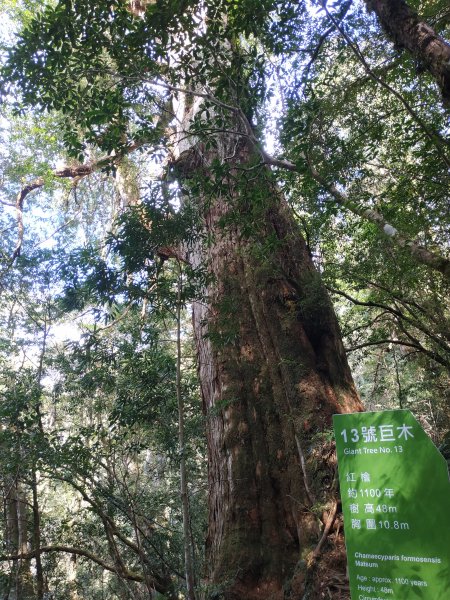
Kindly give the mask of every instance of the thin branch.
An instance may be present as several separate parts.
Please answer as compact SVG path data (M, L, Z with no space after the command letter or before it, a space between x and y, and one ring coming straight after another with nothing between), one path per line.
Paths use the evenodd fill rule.
M75 221L77 217L81 214L81 209L76 212L74 216L53 231L46 239L42 240L33 246L33 250L44 244L50 240L58 233L66 228Z
M421 344L419 340L410 333L404 326L403 322L398 322L398 327L407 338L411 340L412 343L416 344L422 353L428 356L436 362L440 364L450 370L450 361L447 360L434 352L428 350Z
M68 166L61 169L54 170L51 175L56 178L60 178L81 179L103 168L119 163L125 154L127 154L142 146L144 142L136 142L123 149L121 154L105 156L89 164L84 164L73 167ZM38 177L38 178L24 186L16 196L15 206L17 215L18 231L18 236L15 248L11 258L11 264L20 255L24 236L23 213L24 202L28 195L32 192L43 187L46 181L45 177Z
M334 183L328 183L317 170L307 156L308 165L312 177L334 198L337 203L351 212L371 222L385 235L398 246L408 251L414 260L422 264L439 272L448 280L450 280L450 260L429 250L416 240L410 239L400 232L392 225L387 221L381 212L373 208L365 208L353 201L349 197L345 192L339 191Z
M442 365L448 367L450 364L448 360L437 354L425 348L417 339L413 337L411 333L406 330L403 324L407 323L424 334L437 345L441 347L446 354L449 354L450 350L446 343L426 327L421 322L415 321L406 315L398 307L394 308L388 305L376 302L369 301L365 302L357 299L342 291L331 288L326 286L329 291L344 297L355 305L380 308L387 311L395 316L398 326L401 330L416 347Z
M380 308L393 314L400 318L404 319L404 315L399 311L394 309L388 305L376 302L370 301L361 301L340 290L326 286L327 290L332 293L340 295L356 305L369 307Z
M438 324L441 323L436 320L430 312L425 310L424 307L413 301L402 297L397 293L392 290L392 288L389 288L377 282L356 276L356 280L357 279L366 286L370 286L385 292L401 304L411 314L415 316L413 312L409 306L413 306L419 310L423 314L428 318ZM447 337L448 337L448 334L443 334ZM337 290L336 293L340 293Z
M118 538L123 544L129 548L139 556L141 555L139 547L137 544L128 538L118 529L116 524L112 518L101 508L97 502L88 495L81 485L69 478L58 474L51 474L54 478L67 483L79 492L85 502L86 502L91 506L103 523L109 527L112 534ZM144 555L141 557L148 567L152 568L152 563L149 558ZM156 582L161 577L153 573L153 578Z
M117 568L109 564L105 561L88 550L82 549L76 547L61 545L53 545L49 546L43 546L38 549L40 550L32 550L28 552L15 555L0 555L0 562L19 560L28 560L36 558L37 553L44 553L59 552L82 556L89 559L103 568L118 575L120 577L133 581L140 582L144 582L144 578L143 575L129 571L119 572ZM155 581L151 581L156 590L162 593L166 590Z
M316 547L308 559L312 562L316 560L319 556L322 548L328 536L332 526L335 520L337 513L338 502L335 500L332 508L329 513L327 521L321 537Z
M418 350L423 351L423 347L417 344L399 340L391 339L376 340L378 341L367 342L356 345L349 348L345 348L345 351L348 353L367 347L382 345L387 344L393 344L408 347L414 348Z
M232 112L237 112L239 109L236 107L223 102L218 99L212 94L208 92L200 92L192 89L176 86L163 82L153 80L139 79L141 81L165 89L168 91L186 94L186 95L191 96L202 98L207 100L216 105Z
M135 520L137 516L146 523L150 529L157 528L172 532L171 528L167 527L156 521L149 518L142 513L136 510L134 506L131 508L132 516L128 511L122 502L118 502L116 498L100 489L100 491L107 499L111 503L127 518L133 521L134 525L152 548L155 553L168 569L179 578L184 579L184 575L177 570L170 564L166 560L163 555L140 525ZM125 481L120 481L115 472L112 473L108 466L99 461L99 463L126 491L129 503L132 504L132 498ZM150 564L148 558L140 553L141 561ZM118 531L115 528L113 532ZM68 479L65 481L70 483ZM86 496L84 499L88 501ZM99 506L95 503L95 507ZM132 541L124 538L132 543ZM138 544L135 548L139 548Z
M307 79L310 70L313 64L318 57L321 49L324 43L327 39L330 34L336 29L334 24L326 30L319 38L318 42L315 48L311 54L311 57L306 67L302 76L303 82ZM348 0L342 7L339 14L337 18L339 22L344 19L349 9L352 4L352 0Z

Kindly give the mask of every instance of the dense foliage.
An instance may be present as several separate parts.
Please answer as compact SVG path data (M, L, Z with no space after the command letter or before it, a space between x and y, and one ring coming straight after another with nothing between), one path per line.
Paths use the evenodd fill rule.
M449 427L448 235L450 166L450 124L435 77L417 59L386 36L376 17L362 2L217 1L159 0L152 2L65 0L42 2L19 0L3 3L1 155L0 372L0 480L4 502L1 593L15 598L137 598L184 593L183 518L179 487L180 462L187 461L191 529L198 589L201 580L205 518L204 429L187 309L194 298L201 299L207 277L201 265L186 264L180 250L199 236L196 197L227 193L228 163L214 164L214 178L184 178L182 140L175 134L176 104L184 92L188 103L200 103L191 127L205 154L215 143L215 134L233 129L238 118L255 151L254 173L271 168L302 228L309 249L333 299L358 388L368 409L410 408L439 445ZM450 34L450 11L445 0L410 3L444 38ZM180 451L177 369L181 372L186 444ZM257 208L258 193L245 179L246 202ZM23 506L23 521L11 519L10 505ZM271 240L262 240L258 252L270 252ZM255 227L253 207L247 226ZM183 351L177 355L177 333Z

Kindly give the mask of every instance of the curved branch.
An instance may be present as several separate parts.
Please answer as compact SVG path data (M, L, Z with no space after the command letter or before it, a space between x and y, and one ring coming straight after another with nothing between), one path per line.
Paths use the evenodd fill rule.
M326 286L329 292L340 295L356 305L383 309L395 316L397 324L400 329L407 338L412 342L413 346L440 364L449 369L450 364L447 359L423 346L418 339L414 337L405 329L404 324L407 323L424 334L445 352L445 356L449 354L449 348L445 342L438 337L420 322L414 320L403 313L398 307L394 308L384 304L370 301L364 302L357 299L342 291ZM405 347L410 344L404 343Z
M67 179L81 179L103 168L118 164L125 155L142 146L144 142L137 142L128 146L122 150L121 154L105 156L89 164L84 164L72 167L69 166L54 170L51 174L54 178ZM38 177L33 181L24 186L16 196L15 207L17 215L18 229L18 236L15 248L11 258L11 264L20 255L23 242L24 231L23 218L23 210L24 202L28 195L32 192L43 187L46 181L45 177Z
M413 343L411 343L399 340L389 339L384 339L375 341L366 342L344 349L348 353L367 347L388 344L393 344L407 347L411 347L422 352L424 350L423 346Z
M360 306L379 308L393 314L399 318L407 320L405 316L401 311L397 310L386 304L370 301L362 301L355 298L351 296L345 292L328 286L326 286L327 290L331 293L340 295L348 300L354 304Z
M126 546L136 553L149 568L152 569L152 562L148 557L142 554L139 546L120 531L114 521L100 506L84 489L83 487L72 479L59 474L51 473L54 478L67 483L79 492L85 502L89 504L103 523L106 534L110 533L117 538ZM155 581L161 580L158 585L163 589L163 578L156 573L153 573L152 578ZM158 552L159 556L170 569L174 572L174 569L168 565Z
M333 505L329 512L327 520L321 537L316 547L309 557L309 561L312 562L316 560L320 555L323 546L327 538L337 515L338 501L335 499Z
M327 39L330 34L334 31L335 28L333 24L319 37L318 42L315 48L312 53L309 61L304 70L302 77L303 80L306 81L308 77L311 67L318 57L322 47L324 43ZM339 22L344 19L352 3L352 0L348 0L342 7L337 18Z
M114 573L120 577L131 581L144 582L144 578L143 575L126 570L127 571L120 571L114 566L109 564L105 561L91 552L87 550L69 546L61 545L53 545L51 546L42 546L37 550L31 550L30 552L13 555L0 555L0 562L10 561L23 559L26 560L36 558L37 554L41 553L59 552L72 554L84 557L99 565L106 570ZM159 586L156 581L151 581L157 591L164 592L165 590Z

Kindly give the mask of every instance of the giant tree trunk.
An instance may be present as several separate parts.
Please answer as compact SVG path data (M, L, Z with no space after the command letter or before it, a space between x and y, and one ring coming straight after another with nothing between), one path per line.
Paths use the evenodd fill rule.
M209 471L209 525L207 541L207 581L211 584L208 598L242 600L319 598L317 574L323 572L314 560L305 560L317 545L321 534L319 516L332 505L332 496L336 495L331 437L331 417L333 413L360 410L361 406L353 384L333 309L289 208L277 189L270 172L265 167L252 165L252 153L243 140L230 137L216 140L216 150L210 151L198 144L190 152L184 151L178 165L185 176L200 172L215 190L201 201L205 244L194 249L192 261L205 266L211 279L204 300L194 305L194 328L198 354L198 364L207 428ZM329 554L325 543L323 563L331 571L345 574L345 555L342 545ZM215 159L226 164L226 157L232 157L233 164L221 181L210 167Z

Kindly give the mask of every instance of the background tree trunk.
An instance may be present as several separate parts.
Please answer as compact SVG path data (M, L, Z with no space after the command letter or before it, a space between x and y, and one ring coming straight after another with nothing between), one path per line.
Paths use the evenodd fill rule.
M36 580L36 600L43 600L45 589L44 575L41 555L39 551L41 544L41 519L39 503L37 474L35 469L33 467L32 478L32 497L33 501L32 505L33 519L33 548L36 552L35 564Z
M185 566L186 594L187 600L196 600L195 586L194 553L194 543L192 537L190 523L189 491L188 486L186 458L185 431L185 409L182 385L182 376L181 369L182 365L181 332L181 318L183 275L180 263L178 265L177 302L175 314L176 314L176 345L177 349L176 358L176 390L178 410L178 439L180 459L180 492L182 507L184 548Z
M5 512L6 520L5 543L8 552L13 556L20 554L25 554L29 551L28 542L28 505L26 496L19 482L10 479L7 483L7 487L5 495ZM30 567L30 560L22 559L17 559L12 561L11 570L8 583L5 589L1 589L2 597L9 600L31 600L35 598L33 590L32 577Z
M420 65L427 69L434 77L441 89L444 105L450 106L450 44L436 33L431 26L424 22L410 6L403 0L366 0L368 9L375 12L384 30L399 48L405 48L419 61Z

